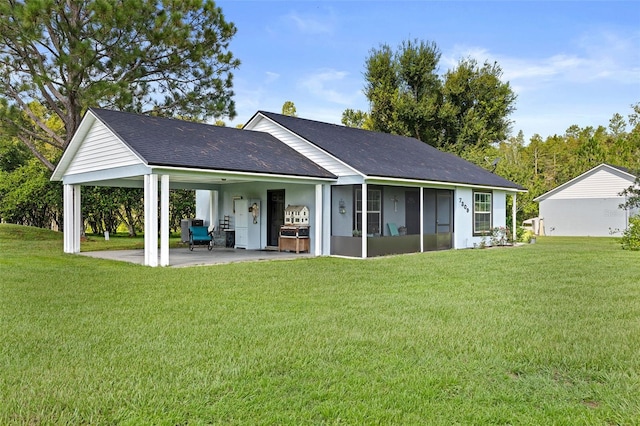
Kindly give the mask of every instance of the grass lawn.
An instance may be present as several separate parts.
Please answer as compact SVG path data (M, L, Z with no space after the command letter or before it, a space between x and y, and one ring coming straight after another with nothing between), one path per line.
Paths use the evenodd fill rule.
M185 268L157 268L62 254L62 235L36 229L0 224L0 424L530 424L640 424L640 253L621 250L616 240L608 238L539 238L537 244L515 248L449 251L364 260L317 258Z

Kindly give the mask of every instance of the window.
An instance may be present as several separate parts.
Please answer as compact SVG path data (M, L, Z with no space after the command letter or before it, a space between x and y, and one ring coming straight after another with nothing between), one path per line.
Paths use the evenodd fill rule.
M474 221L473 235L484 235L490 233L492 226L492 193L488 192L474 192L474 209L473 213Z
M382 189L369 188L367 192L367 235L379 236L381 232L382 214ZM355 210L355 229L362 232L362 190L357 187L355 199L356 203Z

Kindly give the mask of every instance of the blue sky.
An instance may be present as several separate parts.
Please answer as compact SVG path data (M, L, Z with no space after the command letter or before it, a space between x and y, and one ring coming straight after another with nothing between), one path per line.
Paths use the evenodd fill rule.
M615 112L627 118L633 104L640 102L640 1L348 1L268 1L226 0L216 2L227 19L235 24L238 30L229 48L243 63L234 73L234 88L238 116L229 125L244 124L258 109L280 113L284 101L293 101L300 117L340 124L343 111L348 108L368 110L369 104L362 92L364 85L364 63L371 50L385 43L395 50L403 40L416 39L435 42L441 51L440 74L454 68L460 59L470 57L481 63L497 61L503 71L503 81L508 81L517 95L516 110L510 117L513 121L513 136L522 129L527 141L535 132L544 137L564 133L569 126L606 126Z

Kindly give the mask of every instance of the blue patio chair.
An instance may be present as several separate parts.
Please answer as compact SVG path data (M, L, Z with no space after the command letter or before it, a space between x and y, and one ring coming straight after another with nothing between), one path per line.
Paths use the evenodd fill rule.
M193 251L194 246L199 245L206 245L209 251L211 251L213 247L213 239L212 232L210 232L206 226L189 226L189 250Z

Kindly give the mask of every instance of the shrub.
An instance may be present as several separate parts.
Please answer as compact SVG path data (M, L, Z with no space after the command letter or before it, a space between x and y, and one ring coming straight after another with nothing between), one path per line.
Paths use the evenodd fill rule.
M636 215L629 219L629 225L625 231L624 229L621 239L621 244L623 249L628 250L640 250L640 215Z
M516 241L526 243L530 243L531 239L535 237L535 235L532 229L528 229L523 227L518 227L516 230Z
M492 246L503 246L509 244L513 242L512 234L510 229L506 227L501 226L499 227L495 227L491 229L490 241Z

